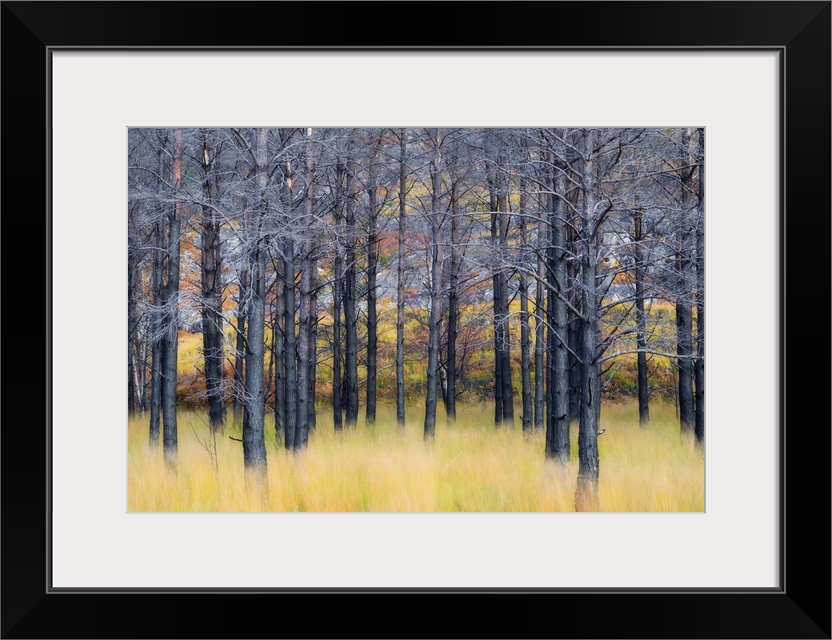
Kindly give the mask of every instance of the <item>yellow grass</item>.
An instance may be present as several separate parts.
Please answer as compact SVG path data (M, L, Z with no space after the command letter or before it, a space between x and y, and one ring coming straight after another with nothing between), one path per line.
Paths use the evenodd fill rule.
M360 421L356 430L334 434L330 409L319 408L317 430L311 435L308 451L294 456L275 446L271 423L267 426L268 482L264 491L245 479L241 444L224 435L217 440L218 475L201 441L212 448L204 412L181 411L179 415L179 451L176 471L167 470L160 449L149 448L146 417L129 421L129 510L133 512L162 511L214 512L279 511L347 512L356 511L395 512L470 511L499 512L574 511L577 464L577 426L572 426L573 460L566 470L544 462L542 432L525 440L518 424L513 430L493 428L493 407L481 405L461 406L455 426L445 426L441 407L434 446L424 445L419 408L413 406L405 432L397 430L394 407L379 407L378 425L371 431ZM623 512L704 511L704 459L689 437L681 437L672 406L652 405L650 427L640 429L635 404L603 406L601 425L607 430L599 439L601 466L599 487L601 510Z

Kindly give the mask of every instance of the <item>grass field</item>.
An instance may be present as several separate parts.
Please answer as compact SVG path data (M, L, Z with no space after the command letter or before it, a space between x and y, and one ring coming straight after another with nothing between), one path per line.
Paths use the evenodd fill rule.
M542 431L525 440L518 423L514 430L493 428L493 407L482 405L460 406L456 425L446 427L440 409L434 446L423 443L420 408L413 406L405 430L396 428L394 407L379 407L377 427L370 431L360 419L357 429L334 434L330 409L319 408L317 429L310 437L308 452L293 456L275 445L272 423L267 423L268 483L265 490L245 481L241 444L224 435L216 441L216 468L212 461L213 446L204 411L179 412L179 453L175 472L166 468L161 450L148 447L147 417L129 420L128 505L130 512L246 512L251 511L372 512L419 512L452 511L501 512L574 511L577 465L577 424L572 427L572 463L564 470L544 461ZM639 428L636 405L604 404L600 425L607 430L600 438L600 505L604 512L704 511L704 459L689 437L681 436L672 405L652 405L649 428Z

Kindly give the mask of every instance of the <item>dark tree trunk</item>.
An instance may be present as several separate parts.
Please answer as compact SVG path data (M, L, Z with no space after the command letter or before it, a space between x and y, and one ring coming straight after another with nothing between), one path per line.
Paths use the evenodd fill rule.
M581 365L579 360L582 356L582 324L579 318L572 310L568 310L568 341L570 350L569 357L569 380L568 384L569 402L569 421L579 420L580 412L582 382ZM572 260L567 267L567 271L569 282L576 282L579 272L578 263ZM581 309L582 303L580 293L573 287L570 292L570 299L574 308ZM569 242L572 250L577 252L577 242Z
M343 430L343 390L342 367L343 358L342 353L342 336L343 278L344 274L340 243L335 247L335 254L333 262L333 331L332 341L333 359L332 367L333 373L332 396L334 427L335 431ZM336 166L336 200L334 214L334 220L337 233L340 237L345 237L345 222L342 214L344 203L344 188L345 168L343 163L339 162Z
M295 450L301 450L307 448L308 438L309 410L309 377L311 369L311 334L308 328L312 325L311 308L311 262L308 257L309 247L308 242L304 242L301 270L299 314L297 386L297 404L296 425L293 445Z
M376 418L377 390L377 274L378 252L377 224L378 212L376 178L374 165L376 155L377 143L370 161L368 185L369 210L368 215L367 258L367 363L366 420L367 426L374 427Z
M173 129L174 144L173 169L175 201L170 213L168 228L167 290L166 301L167 316L166 321L166 336L164 345L162 406L163 422L163 446L166 461L170 464L175 464L178 446L177 417L176 413L177 397L178 320L180 253L181 205L179 198L183 171L184 134L182 129Z
M460 240L459 235L458 193L458 180L453 176L450 197L451 225L450 252L451 250L449 280L447 331L447 343L445 405L447 418L450 423L456 422L456 415L457 361L456 357L459 316L459 303L458 288L461 263L459 247Z
M698 446L704 446L705 427L704 423L705 397L705 285L704 238L705 223L704 216L704 188L705 184L704 165L704 129L700 129L695 133L697 143L694 156L699 164L698 172L699 178L698 191L697 222L695 235L696 249L696 298L697 320L697 342L696 361L694 367L695 389L695 440Z
M519 279L520 314L521 328L521 391L522 413L521 420L523 433L530 434L532 429L532 416L531 365L531 353L529 311L528 283L525 271L521 271ZM520 180L520 199L519 204L521 244L524 251L528 245L528 241L526 225L526 180Z
M493 313L494 349L494 383L495 405L495 424L498 428L502 426L504 410L503 359L501 355L501 349L500 342L501 332L500 328L501 322L499 313L501 296L500 293L500 286L501 282L499 274L495 273L492 278L493 284Z
M498 274L500 280L499 293L499 342L501 346L499 354L502 360L501 368L502 372L503 398L502 407L503 411L502 424L510 427L514 427L514 400L511 373L511 340L509 306L509 288L507 270L502 266ZM498 195L497 200L500 254L501 262L504 262L508 254L508 235L510 223L507 186L504 179L498 172Z
M285 389L285 333L284 329L285 311L285 301L283 293L284 283L283 262L282 258L274 260L275 281L274 290L275 299L274 310L273 336L272 340L275 365L274 373L275 377L274 403L275 425L275 443L277 447L285 442L286 408Z
M598 426L600 419L600 373L598 364L593 360L597 347L597 316L589 315L597 312L597 292L593 289L586 289L584 297L585 305L583 312L586 316L582 333L584 366L582 366L582 387L579 435L579 466L576 505L576 511L597 511L599 506L598 499L599 459L597 443ZM582 282L585 288L591 284L594 288L595 282L594 256L583 261L585 272Z
M334 425L335 430L339 432L343 427L342 382L341 374L342 352L342 327L341 323L342 291L342 262L340 254L336 254L334 261L333 304L333 335L332 339L333 359L332 367L333 371L332 398Z
M128 348L127 382L128 400L128 414L131 418L135 415L137 402L134 383L135 375L134 350L135 335L138 331L134 298L134 290L136 277L135 270L135 258L133 254L133 250L128 249L128 338L127 342Z
M308 327L310 347L308 382L309 386L308 396L309 400L308 409L308 428L310 432L314 432L316 427L316 394L317 372L317 350L318 328L317 275L318 263L317 253L319 244L313 239L310 258L311 282L310 305L310 315L311 321Z
M293 450L295 445L295 435L298 419L298 359L296 315L297 311L295 257L297 247L296 242L292 235L295 222L293 186L295 175L291 161L286 159L283 164L283 174L282 197L284 213L283 220L287 233L282 242L283 295L284 313L283 329L284 337L284 445L287 450Z
M167 464L175 464L178 446L178 437L176 407L177 403L178 316L180 241L181 218L178 198L181 182L184 145L182 129L175 129L172 134L174 139L173 174L175 203L171 206L168 216L167 233L167 255L165 265L166 276L165 289L165 313L162 361L162 430L164 454Z
M502 350L501 335L501 304L502 296L500 292L501 283L500 272L502 265L502 259L498 257L498 262L495 266L492 278L493 294L492 298L493 304L494 363L495 426L502 426L504 411L503 359L501 355ZM500 222L499 217L496 175L491 164L489 162L487 176L490 206L490 223L491 243L494 256L498 255Z
M354 201L351 184L351 176L348 172L347 181L348 187L346 195L346 219L344 301L345 345L346 350L344 379L346 407L346 426L353 429L356 425L359 412L358 391L357 353L358 349L356 301L356 249Z
M396 335L396 405L397 423L400 429L405 426L405 391L404 368L404 266L405 240L405 228L406 220L405 216L406 178L406 129L401 129L399 133L400 149L399 172L399 214L397 240L397 300Z
M596 277L597 270L596 257L601 230L595 228L597 223L594 166L594 130L585 130L583 174L584 201L582 214L581 271L583 328L581 337L582 379L580 420L579 429L579 466L576 495L576 511L597 511L599 507L598 496L599 460L597 441L600 416L600 370L598 362L598 323L599 307Z
M441 163L439 131L435 129L432 134L434 146L430 167L431 179L431 210L430 214L431 242L429 247L430 265L430 290L429 332L426 395L426 408L424 426L424 438L431 441L435 436L436 414L438 395L439 353L440 347L441 275L440 238L441 226L439 207L439 200L441 173Z
M683 432L692 431L694 427L693 366L691 358L693 351L693 341L692 326L693 322L689 283L690 260L685 248L687 242L682 241L677 251L676 261L677 269L680 274L676 302L677 354L681 357L677 358L678 372L678 392L680 425Z
M295 445L295 435L298 411L297 403L298 399L298 382L296 320L295 274L294 261L295 243L293 239L287 238L284 242L284 256L283 260L284 282L284 366L285 376L284 380L285 416L285 448L291 450Z
M550 199L550 216L551 244L548 254L550 284L560 297L551 291L549 295L550 321L551 325L548 358L550 371L549 382L550 388L547 426L546 457L564 465L569 463L571 448L569 426L569 351L566 344L568 329L568 308L564 300L567 292L566 261L566 220L568 210L564 200L567 183L564 172L566 167L556 167L552 185L554 193Z
M691 204L695 197L694 186L695 167L682 171L682 188L683 218L678 222L676 263L678 276L676 299L677 353L681 357L677 359L679 374L678 391L680 424L682 432L694 431L695 422L695 411L693 386L694 366L692 358L693 354L693 330L692 297L695 288L694 283L692 257L694 243L690 229L696 225L691 223L696 215L696 205ZM695 149L696 142L692 138L697 134L696 130L685 129L686 146L689 150L693 146L693 153L686 157L686 164L694 163L696 158Z
M151 328L151 383L149 439L151 446L155 446L159 443L162 400L162 376L164 344L164 308L166 293L164 284L165 232L165 222L161 215L154 222L154 244L152 270L152 290L151 297L152 305ZM159 177L165 174L164 156L160 148L159 155Z
M234 388L233 413L235 426L241 425L245 404L244 368L245 352L246 310L246 302L250 276L250 270L246 267L240 277L236 316L236 328L234 374Z
M439 326L440 320L441 294L440 282L436 282L440 274L441 266L439 256L440 249L439 244L438 231L432 228L432 245L430 249L431 263L431 278L429 324L429 341L427 371L426 400L426 410L424 426L424 439L431 439L435 436L436 414L438 395Z
M203 195L205 202L202 209L201 274L203 353L206 385L209 407L209 418L210 428L215 431L220 431L224 428L226 412L225 400L223 330L221 269L222 269L220 221L213 207L214 191L212 183L214 179L213 163L215 159L211 155L211 143L207 130L202 131L202 147Z
M138 369L137 373L138 375L139 411L142 416L147 410L147 363L149 340L149 334L147 322L143 320L141 324L143 328L140 335L136 337L141 341L138 350L139 356L137 365Z
M644 240L643 223L643 211L637 210L634 214L634 273L637 349L637 375L639 418L640 425L645 428L649 422L649 386L647 362L646 320L644 284L645 271L644 266L644 255L642 244Z
M255 182L257 206L251 227L248 252L250 275L250 293L246 307L247 322L245 372L245 414L243 424L243 450L245 467L257 473L260 480L265 478L266 467L265 428L264 360L265 350L265 281L266 251L264 234L267 214L265 201L268 178L269 155L267 147L268 141L268 129L260 128L255 131L254 149L255 169Z
M243 441L244 463L246 467L265 470L266 458L264 421L265 413L264 379L265 323L265 249L259 245L260 241L256 241L250 259L251 281L251 290L247 307L246 367L245 384L245 401L246 415L243 427Z
M534 390L534 429L543 429L545 410L544 411L546 370L544 361L546 345L545 340L545 304L544 283L546 276L546 267L542 253L545 234L544 225L542 219L538 222L537 237L537 258L536 262L537 272L535 295L535 310L534 314L535 324L534 369L535 373Z
M314 217L314 207L312 183L313 179L312 140L310 128L306 141L305 165L306 175L306 188L304 197L305 217L303 221L302 238L300 242L301 254L301 268L299 316L298 357L297 388L297 409L295 433L293 443L295 451L304 450L308 444L309 414L309 380L311 368L311 328L313 323L312 312L312 263L311 259L312 247L311 236Z
M266 338L266 349L269 355L269 360L265 375L265 393L264 395L266 404L268 407L269 398L273 396L272 391L273 381L275 376L274 371L276 325L277 323L274 305L269 307L268 302L269 292L269 288L266 286L266 312L268 315L268 319L265 324L265 329L267 336L270 331L272 337L271 341ZM267 265L269 263L267 251ZM277 426L277 420L274 425Z

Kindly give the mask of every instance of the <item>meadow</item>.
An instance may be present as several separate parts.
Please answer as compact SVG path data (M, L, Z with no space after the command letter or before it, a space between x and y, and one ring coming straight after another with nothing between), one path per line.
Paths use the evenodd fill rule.
M204 410L181 410L178 415L179 448L176 470L167 468L160 448L149 447L147 416L128 420L128 509L132 512L359 512L574 512L577 469L577 423L572 428L572 461L565 469L544 461L544 435L541 430L525 438L519 427L494 429L492 405L482 403L459 406L456 424L448 425L439 417L435 442L427 446L423 440L420 407L409 405L407 427L397 428L394 407L380 405L375 428L368 428L361 417L355 429L334 433L331 410L319 406L316 430L311 435L307 452L292 454L275 444L273 423L267 423L268 476L266 489L256 489L245 477L241 443L228 436L240 438L239 430L232 429L212 440ZM647 428L640 428L635 402L603 404L601 425L606 431L599 437L600 465L599 493L602 512L700 512L704 510L704 456L689 437L681 435L673 404L651 403L651 422Z

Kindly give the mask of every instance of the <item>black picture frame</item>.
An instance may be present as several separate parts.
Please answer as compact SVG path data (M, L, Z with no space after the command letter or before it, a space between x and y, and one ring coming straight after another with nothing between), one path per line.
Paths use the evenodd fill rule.
M2 295L5 306L2 359L2 511L0 633L5 638L196 637L406 637L809 638L830 638L830 460L829 399L830 121L830 2L624 2L462 3L451 12L448 3L381 3L185 2L2 2L2 250ZM50 588L48 571L50 382L48 340L51 318L48 272L50 215L49 88L51 50L75 48L307 48L490 48L777 49L781 62L781 285L781 587L771 590L627 589L539 590L292 590L118 591L56 591ZM464 25L450 19L461 12L469 18ZM319 607L320 614L309 618L308 608ZM392 628L382 620L400 621ZM739 474L743 452L737 452Z

